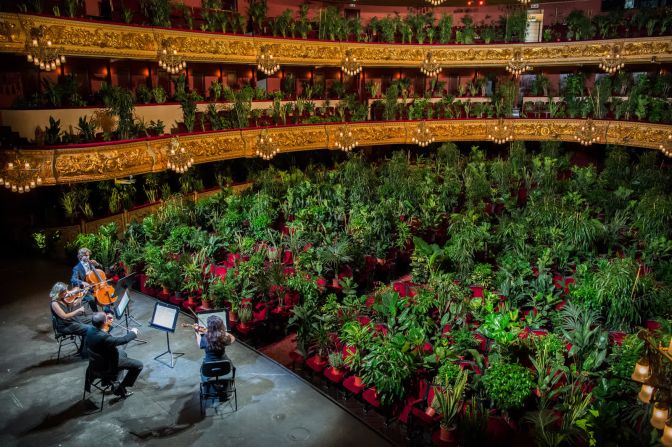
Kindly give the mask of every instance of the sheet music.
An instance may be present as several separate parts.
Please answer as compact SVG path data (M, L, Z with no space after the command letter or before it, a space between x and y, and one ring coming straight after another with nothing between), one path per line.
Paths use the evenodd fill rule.
M176 315L177 311L175 308L171 307L164 306L157 303L151 324L170 331L174 331L175 327Z

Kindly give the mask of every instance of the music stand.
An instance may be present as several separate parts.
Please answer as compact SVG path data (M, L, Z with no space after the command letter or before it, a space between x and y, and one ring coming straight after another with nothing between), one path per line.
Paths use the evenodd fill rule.
M130 284L132 280L132 277L136 275L136 273L132 273L120 279L117 283L115 289L115 293L118 297L121 294L117 292L123 289L126 294L130 288ZM128 309L127 315L127 319L130 319L134 324L138 326L142 326L142 323L135 319L133 315L130 313L130 309L126 308ZM115 315L120 315L124 312L122 311L117 314L115 307ZM128 327L128 321L126 325ZM116 306L119 307L119 304ZM120 318L119 316L116 318Z
M175 363L176 358L184 355L184 353L173 352L171 349L169 339L169 333L173 332L174 334L179 312L179 308L172 305L156 301L150 325L152 327L166 332L167 347L166 351L154 357L155 360L168 366L173 368ZM159 359L165 355L170 355L170 363L167 363Z
M128 287L126 289L114 308L114 311L116 319L119 320L123 317L125 318L125 325L120 323L114 325L115 327L119 327L124 328L127 334L130 331L129 326L129 318L137 324L139 324L130 314L129 308L130 302L130 296L128 292ZM137 338L130 340L141 344L146 344L147 340Z

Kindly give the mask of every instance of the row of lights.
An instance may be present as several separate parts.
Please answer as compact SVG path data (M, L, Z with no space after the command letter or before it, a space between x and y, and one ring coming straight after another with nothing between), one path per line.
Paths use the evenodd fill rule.
M66 60L57 48L53 47L52 41L45 38L45 27L31 29L31 41L26 46L27 60L46 71L54 70ZM162 42L157 56L159 67L174 75L187 67L186 62L174 47L171 39L167 39ZM279 70L280 66L271 53L269 46L263 44L257 57L257 68L269 77ZM600 62L599 67L607 73L612 74L624 67L619 47L615 45L610 48L610 52ZM525 60L522 50L517 49L505 66L506 70L516 77L533 69ZM341 68L348 76L354 76L361 72L363 67L354 55L351 49L347 49L341 62ZM428 76L435 76L441 71L442 67L432 52L428 51L420 66L421 72Z
M14 162L9 162L0 179L0 186L4 186L13 192L26 193L42 184L42 179L39 173L39 169L32 167L29 161L23 160L16 158Z
M593 123L592 119L587 119L585 124L583 124L574 136L575 140L582 145L587 146L591 145L594 143L599 143L601 139L596 127Z
M665 376L665 367L661 364L666 359L672 362L672 338L668 347L657 346L651 341L646 333L642 332L639 337L644 339L647 345L647 356L639 360L635 365L631 378L634 382L643 383L638 396L639 400L645 404L649 404L653 401L653 407L650 422L653 427L663 431L660 441L664 447L672 447L672 414L670 410L671 398L669 389L665 392L658 387L668 388L672 382L672 378Z

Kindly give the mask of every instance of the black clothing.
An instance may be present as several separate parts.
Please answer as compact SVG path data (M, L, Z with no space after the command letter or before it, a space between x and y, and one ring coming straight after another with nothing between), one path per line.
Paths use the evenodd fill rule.
M228 356L226 356L224 348L221 352L209 349L206 337L204 334L200 339L200 343L199 347L205 351L205 355L203 359L203 363L216 361L223 360L229 360ZM202 382L207 382L208 378L205 376L201 375ZM227 333L227 340L226 345L230 345L230 337Z
M117 346L126 344L138 336L134 332L128 332L124 337L115 337L104 331L91 327L87 333L86 338L86 345L90 359L90 367L101 374L116 377L121 370L128 370L125 376L118 388L132 387L143 368L142 362L128 357L124 350L118 350Z
M84 357L86 357L86 351L84 347L88 330L93 327L89 324L86 324L82 319L77 316L67 319L61 318L54 310L50 302L50 309L55 330L58 334L67 335L77 335L82 337L78 353L79 352ZM67 314L71 311L68 306L58 301L55 301L58 306Z

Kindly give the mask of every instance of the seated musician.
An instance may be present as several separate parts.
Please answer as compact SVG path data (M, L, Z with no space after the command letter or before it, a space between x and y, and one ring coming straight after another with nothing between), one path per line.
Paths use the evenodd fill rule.
M86 334L91 325L86 324L85 320L79 316L84 313L84 308L81 307L81 298L75 298L71 303L66 302L66 298L79 290L77 288L69 292L66 284L62 282L56 282L52 288L50 294L51 301L50 306L51 313L54 319L56 332L60 334L69 335L77 335L83 337L78 353L85 357L87 352L84 349Z
M223 360L229 360L225 353L225 347L235 342L235 337L226 331L223 320L218 315L211 315L207 320L207 329L195 325L196 333L196 341L199 347L205 351L203 362L209 362ZM202 381L208 381L206 377L202 376Z
M100 264L96 261L90 258L91 252L87 247L81 247L78 252L78 256L79 262L72 268L71 284L75 287L86 287L90 285L87 281L87 274L91 272L94 267L100 267ZM86 294L82 300L88 303L93 312L97 312L98 308L94 296L90 294ZM106 308L106 312L110 311Z
M113 393L118 396L125 398L134 394L126 389L132 387L143 368L143 363L138 360L129 358L124 350L117 347L126 344L137 337L138 329L132 328L124 337L116 337L109 334L110 315L97 311L92 318L92 326L89 330L86 337L86 344L90 358L90 366L99 372L107 376L117 377L120 371L125 370L127 371L122 381L114 386Z

